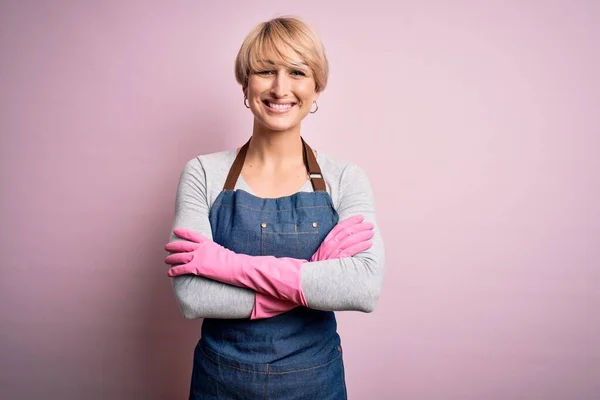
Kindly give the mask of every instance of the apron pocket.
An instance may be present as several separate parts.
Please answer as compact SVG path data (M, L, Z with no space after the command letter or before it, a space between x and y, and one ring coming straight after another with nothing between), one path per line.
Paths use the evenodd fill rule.
M309 259L316 251L319 245L319 225L317 221L313 221L294 224L288 223L282 223L274 224L265 222L261 224L261 255L269 255L277 257L288 257L302 259Z

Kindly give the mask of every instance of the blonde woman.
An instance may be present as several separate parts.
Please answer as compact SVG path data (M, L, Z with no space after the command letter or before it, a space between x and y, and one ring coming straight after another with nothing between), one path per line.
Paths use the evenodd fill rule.
M364 171L354 163L341 161L310 148L301 135L301 120L318 110L317 99L327 85L328 64L323 45L312 29L298 18L282 17L259 24L245 39L236 58L235 75L244 93L244 105L255 115L251 139L239 149L198 156L187 163L180 179L171 241L165 246L175 293L185 318L203 318L201 337L195 349L190 399L347 399L341 341L333 311L373 311L380 293L384 260L384 250L376 220L370 183Z

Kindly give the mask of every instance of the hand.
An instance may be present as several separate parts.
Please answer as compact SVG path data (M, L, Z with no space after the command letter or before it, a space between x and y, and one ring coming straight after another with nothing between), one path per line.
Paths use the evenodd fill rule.
M353 256L370 248L373 244L370 240L374 235L374 225L369 222L364 222L364 216L360 215L356 215L345 220L337 224L328 234L318 249L311 258L310 261L319 261Z
M172 253L189 253L194 251L200 246L199 242L186 240L177 241L171 242L164 246L166 250ZM164 260L164 262L173 266L181 265L183 263L175 263L175 259L167 257Z
M219 251L230 251L215 242L200 234L188 229L182 228L176 228L174 231L175 235L186 240L182 240L170 242L165 245L165 250L173 253L165 258L165 263L172 266L168 272L169 277L179 276L187 274L202 275L202 264L210 258L218 258ZM203 247L205 261L203 262L201 246Z

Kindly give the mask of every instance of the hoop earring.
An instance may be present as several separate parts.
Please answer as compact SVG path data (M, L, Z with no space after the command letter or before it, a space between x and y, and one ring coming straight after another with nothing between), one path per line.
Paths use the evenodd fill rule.
M247 98L248 97L244 96L244 104L246 108L250 108L248 104L247 106Z
M317 102L316 101L312 102L316 105L316 109L314 111L310 111L311 114L313 114L317 112L319 107L318 106Z

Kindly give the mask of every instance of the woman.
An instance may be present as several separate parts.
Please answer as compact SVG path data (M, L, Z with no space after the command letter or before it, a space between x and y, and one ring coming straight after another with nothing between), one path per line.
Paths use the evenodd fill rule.
M244 104L255 115L252 137L241 149L198 156L187 163L181 176L177 195L174 230L166 250L172 253L165 259L183 315L187 318L204 318L201 337L195 350L190 399L347 399L341 344L333 311L351 310L372 312L379 297L384 259L383 245L376 222L369 179L357 165L337 160L321 152L314 152L301 137L301 120L318 109L317 98L327 84L328 64L321 41L306 24L296 18L278 18L260 24L247 36L236 58L235 72L244 94Z

